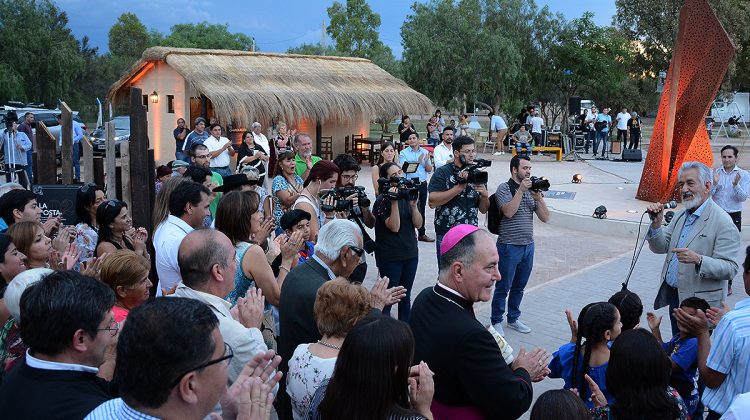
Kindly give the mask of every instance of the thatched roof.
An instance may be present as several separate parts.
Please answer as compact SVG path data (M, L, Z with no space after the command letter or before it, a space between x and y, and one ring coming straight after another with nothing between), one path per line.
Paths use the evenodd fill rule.
M119 80L111 88L108 96L114 103L127 97L130 82L145 66L157 61L164 61L183 77L194 91L189 93L194 96L204 95L211 101L219 119L225 123L230 119L245 126L254 120L268 120L279 117L289 121L298 121L302 119L325 121L343 121L352 117L355 111L361 111L365 116L391 118L401 114L430 112L433 106L428 98L366 59L249 52L245 51L153 47L144 51L141 59Z

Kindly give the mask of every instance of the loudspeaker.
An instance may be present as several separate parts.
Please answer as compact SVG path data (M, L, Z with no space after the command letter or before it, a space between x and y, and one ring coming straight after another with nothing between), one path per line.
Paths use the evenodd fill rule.
M569 115L574 116L578 116L581 112L581 98L579 97L570 97L569 100Z
M642 161L642 150L638 149L624 149L622 155L622 160L625 161L633 161L638 162Z

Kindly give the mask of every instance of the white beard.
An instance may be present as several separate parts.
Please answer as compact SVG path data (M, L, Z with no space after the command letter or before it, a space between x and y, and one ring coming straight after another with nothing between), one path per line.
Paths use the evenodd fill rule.
M683 200L682 204L686 207L685 208L691 211L695 210L701 205L702 197L692 194L693 199L686 200L683 196Z

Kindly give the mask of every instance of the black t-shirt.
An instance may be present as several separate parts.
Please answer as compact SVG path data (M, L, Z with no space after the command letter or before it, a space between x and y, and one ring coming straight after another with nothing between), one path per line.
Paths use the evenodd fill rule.
M173 134L176 144L182 147L186 138L187 138L187 128L182 128L182 129L178 127L174 129ZM178 137L184 129L186 132L185 138L181 139L178 138Z
M412 216L411 209L407 200L398 200L398 204L400 220L400 228L398 233L394 233L386 226L385 221L390 215L391 209L391 201L385 195L381 194L376 200L373 207L373 213L376 219L375 228L376 247L375 251L376 259L384 261L402 261L418 257L418 248L417 239L414 226L412 222Z
M400 141L403 143L407 142L410 135L413 133L418 135L413 125L413 123L410 127L410 129L403 132L402 131L404 128L404 124L402 123L398 125L398 130L400 134Z
M627 124L628 128L632 131L636 131L640 132L640 118L632 118L628 120Z
M436 208L434 221L436 234L440 235L444 235L453 227L458 224L470 224L478 226L478 218L480 195L471 185L467 185L464 190L454 197L448 202ZM458 184L457 173L459 170L454 163L449 163L436 170L429 183L428 188L429 193L446 191Z

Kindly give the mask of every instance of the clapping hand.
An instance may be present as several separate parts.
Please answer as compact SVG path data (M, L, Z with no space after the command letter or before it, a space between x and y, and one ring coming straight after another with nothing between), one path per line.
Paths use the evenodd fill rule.
M719 308L713 307L709 308L706 312L706 316L710 322L714 325L718 325L723 315L730 311L730 307L726 303L722 302L722 306Z
M608 403L603 393L597 383L587 374L585 374L584 377L588 384L591 394L590 398L595 408L606 406ZM576 388L572 388L569 390L575 394L575 395L580 397L578 390Z
M578 330L577 326L577 322L573 317L572 312L568 309L566 309L565 312L566 316L571 332L571 338L570 342L574 344L577 340Z
M229 311L235 319L247 328L260 328L262 324L264 313L265 298L263 297L261 289L257 288L251 288L246 292L246 297L238 299L236 306Z
M431 371L426 363L423 361L418 365L412 366L410 370L409 380L409 390L411 406L424 416L429 418L430 408L434 394L434 379L433 381L434 372Z
M550 356L545 350L538 348L530 352L526 352L522 347L511 365L511 369L514 370L521 368L525 369L533 382L538 382L544 379L550 372L547 363Z
M101 265L104 259L110 253L104 253L99 257L94 257L88 260L81 263L81 274L97 279L101 279L100 278Z
M254 238L255 241L260 243L263 240L269 237L271 233L275 230L275 221L273 217L270 217L263 221L259 230L255 235Z
M647 320L649 327L652 331L654 330L658 330L660 327L663 316L659 316L658 317L653 313L648 311L647 316Z
M228 419L249 420L265 420L270 418L271 404L273 400L273 389L282 377L282 373L277 371L278 366L281 362L281 358L272 350L257 354L244 368L233 384L225 391L220 400L223 416Z
M61 220L59 216L49 217L42 225L43 230L46 236L51 237L54 230L58 228L61 224Z
M688 312L681 308L675 308L673 312L675 318L678 324L685 333L696 337L708 332L708 320L705 313L701 310L697 308L695 315L690 315Z
M402 286L398 286L391 288L386 288L389 282L388 277L378 277L378 278L370 291L370 306L382 311L385 306L389 306L399 302L403 298L406 296L406 289Z

